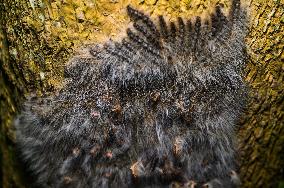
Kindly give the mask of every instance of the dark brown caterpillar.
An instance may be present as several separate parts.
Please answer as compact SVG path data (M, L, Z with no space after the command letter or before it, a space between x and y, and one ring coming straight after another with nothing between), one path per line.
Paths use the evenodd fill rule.
M207 21L202 24L199 16L194 22L180 18L168 25L161 15L157 25L149 17L129 6L127 8L128 14L133 22L133 29L127 29L127 37L120 42L109 42L103 46L95 45L88 48L89 54L84 56L75 56L66 68L66 76L69 81L61 91L53 96L28 100L16 122L18 144L24 157L37 177L37 184L44 187L167 187L177 182L181 185L192 187L204 186L220 188L236 187L239 183L236 173L235 149L234 144L236 123L244 105L246 97L246 88L242 76L242 71L245 65L246 57L244 39L246 32L246 13L240 8L239 1L233 0L230 15L225 17L220 7L216 5L216 13Z

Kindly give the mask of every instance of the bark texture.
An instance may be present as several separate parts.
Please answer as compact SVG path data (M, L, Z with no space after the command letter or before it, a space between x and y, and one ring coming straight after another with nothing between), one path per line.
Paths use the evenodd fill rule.
M128 1L84 0L80 1L68 0L31 0L27 1L15 0L5 0L0 3L0 112L0 123L1 127L0 138L0 182L4 188L17 187L28 187L27 175L22 173L26 168L19 161L14 143L15 139L12 123L13 119L26 95L31 92L35 92L40 95L46 92L52 92L61 86L64 65L77 48L87 43L94 42L102 42L110 38L120 38L119 32L123 34L129 22L125 9L126 5L131 3L134 7L138 7L154 17L159 14L166 15L169 20L175 20L178 16L189 17L202 14L204 18L210 13L216 2L223 3L226 12L231 3L222 0L206 1L190 0L170 1L162 0ZM284 83L283 42L284 4L281 0L253 0L247 3L250 14L250 31L247 39L248 51L251 57L246 70L248 84L251 89L251 98L240 124L239 143L241 174L243 182L243 187L277 187L280 181L284 179L284 156L283 152L284 140Z
M244 181L244 187L277 187L280 179L283 180L284 172L284 154L283 150L284 142L284 88L283 37L284 10L283 1L252 1L250 5L251 11L251 25L249 34L247 38L247 44L251 60L248 65L247 70L247 80L251 89L251 99L242 121L242 125L239 134L239 148L241 156L241 176Z

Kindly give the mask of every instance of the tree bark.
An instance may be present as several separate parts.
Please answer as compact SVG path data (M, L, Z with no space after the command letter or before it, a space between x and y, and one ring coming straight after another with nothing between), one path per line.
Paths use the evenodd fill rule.
M0 182L4 188L17 187L28 187L30 179L24 174L26 167L20 163L15 144L14 130L12 122L27 94L35 91L39 96L46 92L52 92L56 88L60 88L63 78L63 66L78 47L91 42L102 42L109 38L120 38L119 33L124 33L129 21L126 15L125 6L131 1L101 0L84 0L80 1L70 0L31 0L27 1L15 0L4 0L0 4L0 100L0 164L1 168ZM250 88L250 100L240 123L239 140L241 175L244 187L277 187L280 181L284 179L284 152L282 152L284 143L284 86L283 41L284 3L279 0L253 0L248 2L250 29L247 39L248 50L250 57L246 70L246 79ZM230 4L227 0L202 1L194 0L184 0L176 1L156 0L134 1L130 3L155 17L160 14L167 15L168 19L174 20L179 16L186 18L206 12L210 13L216 2L222 3L227 11Z
M252 1L250 5L251 11L250 24L251 22L250 31L247 40L248 49L251 59L247 67L247 74L246 78L249 84L251 91L251 95L250 102L242 120L242 126L239 135L239 149L241 156L241 177L244 182L244 187L277 187L279 180L284 179L284 154L283 150L284 142L284 85L283 40L284 6L283 1Z

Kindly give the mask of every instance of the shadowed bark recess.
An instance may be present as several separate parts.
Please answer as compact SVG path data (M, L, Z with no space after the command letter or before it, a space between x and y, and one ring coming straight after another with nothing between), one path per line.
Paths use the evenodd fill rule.
M208 1L188 0L173 1L159 0L129 1L84 0L80 1L68 0L32 0L28 1L14 0L6 0L0 3L0 123L1 127L0 138L0 163L1 169L0 176L0 182L4 188L17 187L28 187L29 178L23 172L24 168L18 160L15 145L14 129L12 125L13 119L25 97L31 92L35 92L39 95L48 92L52 92L61 86L63 75L63 66L78 47L91 42L102 42L110 38L118 38L120 33L125 33L129 20L125 13L126 5L130 3L134 6L156 17L160 14L166 15L167 19L174 20L179 16L189 18L194 15L203 15L203 17L211 13L216 2L224 5L225 13L230 5L229 1L221 0ZM284 179L284 154L283 150L284 142L284 83L283 42L284 4L279 0L252 0L247 3L250 11L250 31L246 40L249 53L251 57L246 70L246 79L251 89L251 97L246 110L242 118L239 134L240 168L243 187L277 187L280 181Z

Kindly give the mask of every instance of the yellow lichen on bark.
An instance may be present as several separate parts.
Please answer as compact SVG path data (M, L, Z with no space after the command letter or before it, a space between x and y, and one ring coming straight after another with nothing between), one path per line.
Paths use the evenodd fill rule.
M243 124L239 134L240 145L239 150L241 154L241 177L244 182L243 187L277 187L279 180L284 178L280 171L284 165L284 156L283 152L284 140L284 73L283 37L284 29L283 25L284 21L284 6L283 1L268 1L260 0L250 2L250 31L247 37L247 42L248 50L251 60L248 64L246 71L247 75L247 80L249 84L251 97L243 119Z

